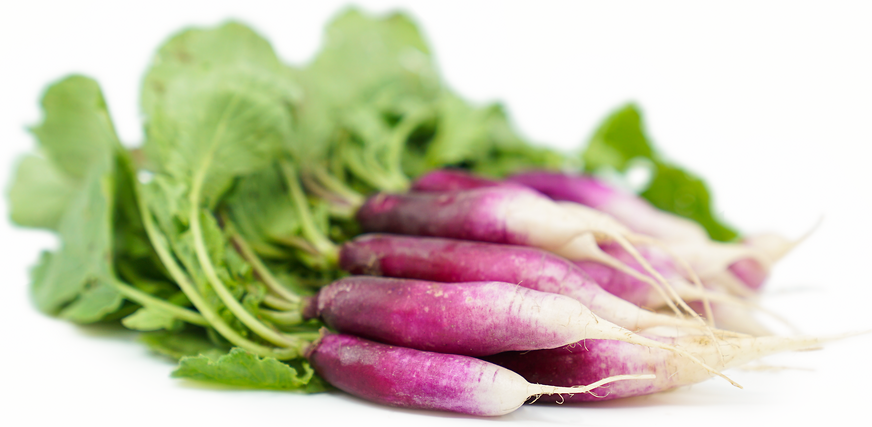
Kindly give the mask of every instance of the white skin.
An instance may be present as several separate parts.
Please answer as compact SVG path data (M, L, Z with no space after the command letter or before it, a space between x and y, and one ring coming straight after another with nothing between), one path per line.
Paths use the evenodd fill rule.
M651 283L677 315L682 315L673 301L677 301L690 315L695 315L671 289L667 281L642 258L626 238L634 234L608 215L579 204L563 202L554 202L532 193L519 193L508 199L502 208L502 216L508 230L513 233L526 236L526 244L548 250L572 260L591 260L604 263L646 282ZM635 258L652 277L645 276L623 263L603 253L595 242L613 240L617 242ZM671 296L667 295L664 288L670 291Z
M796 241L791 241L774 234L761 234L748 237L741 244L713 242L700 225L688 219L659 210L643 200L631 195L616 195L597 208L607 212L621 222L630 225L634 232L653 237L664 243L679 257L687 261L701 279L716 281L738 295L745 296L753 295L753 291L746 286L727 269L734 262L747 258L755 259L767 273L774 264L801 241L804 237Z

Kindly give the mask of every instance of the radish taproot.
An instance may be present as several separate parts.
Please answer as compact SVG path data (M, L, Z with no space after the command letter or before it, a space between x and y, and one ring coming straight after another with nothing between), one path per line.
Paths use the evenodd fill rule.
M692 315L697 315L671 288L668 282L641 257L626 237L627 229L605 214L589 209L583 217L579 209L567 209L535 191L516 186L489 186L456 191L436 192L415 192L403 194L379 193L369 198L358 211L356 217L364 231L394 233L531 246L544 249L573 260L590 259L606 262L648 283L660 293L667 304L676 314L681 315L676 302ZM617 242L634 257L655 280L608 256L597 248L597 240Z
M543 171L531 171L508 177L509 182L530 187L555 200L578 203L607 213L636 232L653 237L667 244L682 258L688 261L695 271L705 279L712 279L728 286L737 294L746 295L759 289L773 264L787 253L796 243L772 234L748 237L746 244L725 243L712 241L704 229L696 222L658 209L642 198L610 186L602 181L590 176Z
M370 401L397 407L448 411L481 416L500 416L516 410L532 397L557 394L573 395L587 393L613 381L651 379L653 375L627 375L597 380L588 386L556 387L529 383L516 373L486 361L466 356L429 352L382 344L345 334L326 334L308 349L307 357L315 371L331 384L344 391Z
M735 386L739 385L681 349L646 338L598 317L577 300L566 296L534 290L503 282L482 282L448 283L367 276L351 276L340 279L321 289L306 305L303 313L306 318L319 318L338 332L355 335L385 343L423 350L474 356L491 355L506 351L521 351L554 348L587 339L618 340L642 346L665 349L681 355L700 365L706 370L725 379Z
M710 318L718 328L757 336L770 334L770 330L754 319L752 315L753 311L760 311L776 318L779 316L764 309L750 300L739 298L727 292L710 289L701 290L689 283L682 276L682 272L673 264L673 258L665 254L658 247L645 247L638 249L650 264L669 280L676 292L696 310ZM652 291L649 285L622 271L601 263L586 261L578 261L574 263L607 292L638 306L654 309L661 307L665 304L660 295ZM641 272L641 268L636 261L619 246L612 244L602 244L601 249L618 260ZM708 313L701 301L711 301L711 306ZM707 286L716 286L714 283Z
M697 322L656 313L643 309L604 290L580 268L570 261L546 251L531 247L441 238L415 237L385 234L366 234L346 243L340 248L339 266L350 273L445 282L495 281L511 283L535 290L569 296L581 302L599 317L631 330L635 330L664 325L698 327ZM652 288L644 283L644 290L650 292Z
M604 340L582 342L554 349L525 352L509 352L483 358L520 374L529 381L560 385L584 382L591 378L598 378L630 372L655 374L655 379L613 384L603 393L554 397L543 396L539 401L597 401L649 394L696 383L710 378L710 374L695 364L690 364L673 353L657 349L647 349L621 342ZM731 337L715 343L707 336L666 337L651 334L646 337L681 347L717 369L721 370L742 365L768 355L786 351L816 348L823 342L838 338L794 337Z

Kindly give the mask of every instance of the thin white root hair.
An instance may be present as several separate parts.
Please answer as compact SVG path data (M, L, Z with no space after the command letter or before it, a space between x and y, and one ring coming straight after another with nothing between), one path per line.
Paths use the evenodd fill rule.
M557 386L552 386L537 384L541 389L540 395L567 394L572 395L574 394L589 393L593 390L609 383L626 380L641 380L654 379L657 377L653 374L641 374L639 375L620 375L608 377L586 386L561 387Z
M658 348L676 353L689 359L702 367L711 374L721 377L737 388L743 389L743 387L739 384L725 375L711 367L696 357L686 351L679 348L650 339L639 336L629 337L622 340L631 343L651 347Z
M633 234L632 239L636 241L654 246L662 250L672 258L684 271L687 276L700 292L702 296L700 300L703 304L704 314L708 324L711 328L715 328L714 318L711 304L705 292L705 288L697 274L686 260L673 251L667 245L656 239L646 236Z
M618 244L625 250L650 274L659 282L663 284L663 286L672 296L675 302L691 316L696 319L710 331L711 328L705 320L682 299L668 281L647 262L630 242L623 235L618 235L613 237Z
M787 319L775 312L766 308L759 304L751 300L738 298L732 295L704 289L702 293L698 293L696 289L687 288L679 290L680 295L687 300L700 300L704 297L713 302L726 304L758 311L781 323L787 327L795 334L802 335L802 331L794 325Z
M601 250L597 250L596 254L590 257L590 260L595 261L620 271L636 279L644 282L652 286L668 307L674 312L676 316L683 319L685 317L683 312L677 307L672 299L667 294L663 287L652 278L636 270L624 263Z
M811 228L796 240L790 241L783 245L781 245L777 251L763 249L758 247L758 249L766 255L759 260L768 271L774 264L789 253L806 240L819 229L822 224L824 219L823 215L821 215Z

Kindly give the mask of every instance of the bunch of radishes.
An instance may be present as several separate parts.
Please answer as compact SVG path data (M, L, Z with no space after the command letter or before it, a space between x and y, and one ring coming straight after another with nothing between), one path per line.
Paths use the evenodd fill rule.
M758 290L769 269L793 244L771 235L733 244L713 243L697 224L657 210L637 197L618 191L591 177L542 172L519 174L500 182L450 170L439 170L421 177L407 194L375 194L358 210L357 219L366 233L341 247L340 267L350 273L390 277L386 278L351 276L331 283L305 304L304 317L319 318L342 335L327 334L307 352L316 371L332 384L352 394L389 405L454 411L479 415L497 415L511 412L533 396L560 401L610 399L651 393L693 383L718 375L737 385L719 371L776 352L817 346L822 339L767 336L745 312L753 305L742 298ZM686 301L699 304L695 310Z

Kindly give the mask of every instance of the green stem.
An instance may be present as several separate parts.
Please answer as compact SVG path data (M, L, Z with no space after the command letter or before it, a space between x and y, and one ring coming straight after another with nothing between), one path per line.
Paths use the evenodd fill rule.
M264 304L272 308L284 311L295 309L296 307L295 305L280 297L275 295L269 295L269 294L264 297Z
M216 311L200 294L171 254L166 237L157 228L144 200L140 186L137 183L137 200L145 230L159 258L172 277L210 326L230 342L255 354L266 357L273 357L279 359L291 359L299 356L299 349L275 349L255 343L245 338L232 328L218 315Z
M344 198L355 209L360 207L365 202L365 197L356 191L347 186L331 174L327 172L324 168L319 166L319 167L312 168L313 175L318 182L326 188Z
M137 303L146 308L163 311L171 315L175 318L200 326L210 326L209 322L200 314L186 308L173 304L144 292L143 292L128 284L124 283L119 280L112 280L111 283L124 297Z
M294 235L287 236L277 236L272 239L278 243L297 249L312 255L318 255L319 253L317 249L310 242L304 238Z
M302 349L302 343L289 338L265 325L249 312L242 305L228 289L218 276L209 256L203 236L203 232L200 220L200 195L208 167L209 162L205 162L194 176L191 190L189 197L191 208L189 215L190 226L194 242L195 253L208 282L225 305L241 322L255 333L271 343L281 347L295 348Z
M290 258L290 254L275 246L268 243L256 242L250 243L252 249L261 256L271 259L286 259ZM282 244L284 242L278 241Z
M269 289L286 300L293 303L298 303L301 301L300 297L283 286L251 248L246 240L234 230L231 230L230 236L232 242L244 259L250 263L255 273ZM225 224L232 226L230 219L224 216Z
M294 167L290 162L284 160L280 162L282 171L289 188L290 196L297 210L298 215L300 219L303 236L316 248L319 253L326 257L331 264L335 264L338 260L338 249L316 226L308 206L308 201L304 194Z
M394 130L388 143L386 158L386 162L388 169L393 175L405 177L402 171L401 163L402 155L406 142L413 132L423 123L433 117L434 111L430 108L424 107L420 107L415 109L404 117Z
M354 149L350 147L346 147L341 153L347 167L353 174L369 185L379 190L388 191L402 190L406 188L402 183L396 183L376 166L372 167L364 164L360 157L361 153L356 153Z
M278 311L263 309L259 311L263 317L278 325L296 325L302 323L303 318L299 310L283 311Z

